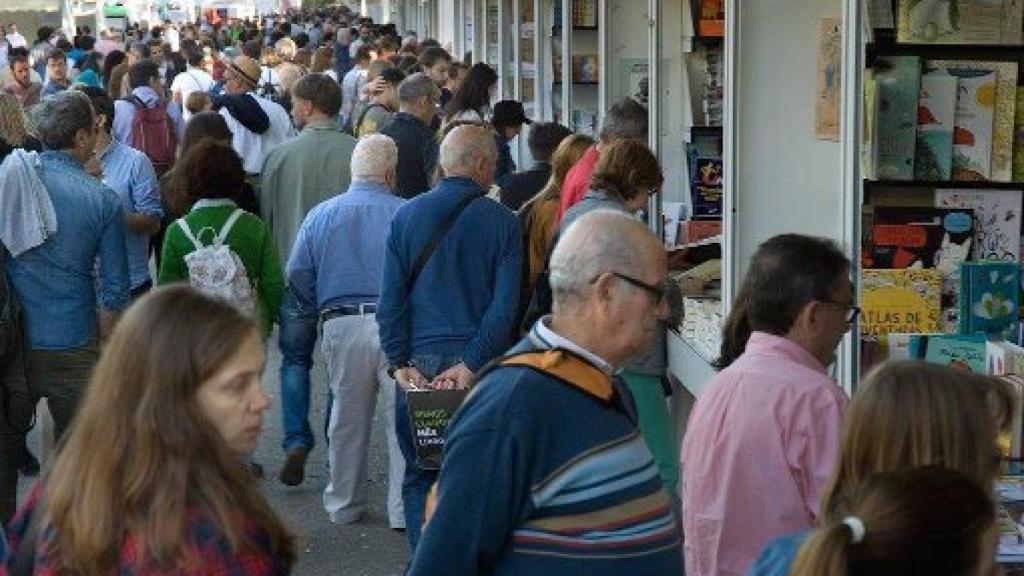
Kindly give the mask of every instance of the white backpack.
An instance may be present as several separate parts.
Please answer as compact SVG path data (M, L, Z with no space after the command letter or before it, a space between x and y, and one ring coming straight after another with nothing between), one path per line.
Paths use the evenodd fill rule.
M204 295L227 302L249 316L255 316L256 310L255 295L246 270L239 256L226 243L227 235L244 211L237 208L227 220L219 233L214 236L213 244L205 247L192 232L184 218L177 221L182 231L195 247L194 251L185 256L191 286ZM214 229L206 227L199 231L200 237L204 231Z

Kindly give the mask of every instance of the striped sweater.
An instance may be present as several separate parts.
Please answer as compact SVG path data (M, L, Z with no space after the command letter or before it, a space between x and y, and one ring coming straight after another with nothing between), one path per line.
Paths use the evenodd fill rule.
M412 561L409 576L517 575L672 576L682 574L681 542L670 496L663 490L655 462L608 376L603 377L604 382L581 387L528 366L506 366L486 374L449 426L444 464L439 480L437 504ZM546 348L535 332L512 350L508 356Z

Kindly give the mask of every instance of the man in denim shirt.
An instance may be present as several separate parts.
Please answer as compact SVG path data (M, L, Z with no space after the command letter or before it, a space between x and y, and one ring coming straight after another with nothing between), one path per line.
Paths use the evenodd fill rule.
M93 154L97 136L97 125L89 97L77 91L65 91L46 98L32 110L32 120L46 149L41 155L40 177L53 204L58 230L42 244L4 262L6 274L22 307L26 333L26 383L33 406L40 398L46 397L55 422L55 437L59 439L71 422L99 354L98 339L110 329L116 315L129 302L129 280L123 211L115 193L84 171L83 165ZM8 433L0 435L0 490L14 489L8 485L9 467L16 466L23 436ZM97 321L97 308L101 309L101 320Z

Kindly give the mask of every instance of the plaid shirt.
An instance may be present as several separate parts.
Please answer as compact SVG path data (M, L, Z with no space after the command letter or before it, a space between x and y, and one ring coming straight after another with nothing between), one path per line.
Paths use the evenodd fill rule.
M212 517L197 507L192 507L187 511L188 531L184 554L187 558L184 569L155 566L143 556L140 541L136 536L128 534L122 544L117 575L123 576L253 576L284 575L288 573L280 559L273 557L268 536L263 530L251 523L248 528L248 536L254 544L254 548L232 551L229 541L217 527ZM29 498L10 524L7 535L9 547L8 555L0 565L0 576L7 576L13 568L22 541L25 537L41 491L38 483ZM34 574L38 576L57 576L60 572L60 559L52 555L45 558L39 557L38 546Z

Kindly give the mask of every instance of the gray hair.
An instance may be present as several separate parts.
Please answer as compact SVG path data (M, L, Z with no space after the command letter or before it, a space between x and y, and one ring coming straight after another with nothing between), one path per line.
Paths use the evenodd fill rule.
M409 76L401 82L398 88L398 95L400 103L414 103L425 97L436 99L439 95L440 91L436 84L428 75L421 73L416 73Z
M358 142L351 157L351 174L353 182L362 182L366 181L383 182L385 175L396 167L398 156L397 146L391 138L382 134L373 134L362 137Z
M608 109L605 115L600 133L600 141L607 143L617 139L630 138L646 142L648 137L648 110L631 98L627 97L612 104Z
M73 148L75 136L80 130L93 128L95 116L89 97L77 90L61 91L45 98L30 111L30 118L42 143L50 150L63 150Z
M479 125L470 125L457 126L445 137L441 144L439 154L439 163L443 171L447 174L458 174L467 169L472 169L480 159L485 158L492 159L497 158L497 147L491 131Z
M598 209L585 214L571 224L561 236L552 254L549 269L549 279L553 300L553 308L557 311L582 300L589 292L593 281L602 274L613 271L624 274L634 273L642 261L641 244L637 242L637 235L653 236L643 223L623 212L605 209Z

